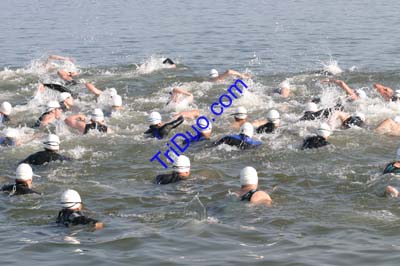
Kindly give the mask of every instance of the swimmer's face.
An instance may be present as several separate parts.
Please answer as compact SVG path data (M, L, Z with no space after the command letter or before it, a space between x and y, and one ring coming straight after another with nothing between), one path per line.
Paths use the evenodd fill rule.
M73 106L74 104L73 98L71 97L67 97L69 98L65 99L64 103L69 106Z

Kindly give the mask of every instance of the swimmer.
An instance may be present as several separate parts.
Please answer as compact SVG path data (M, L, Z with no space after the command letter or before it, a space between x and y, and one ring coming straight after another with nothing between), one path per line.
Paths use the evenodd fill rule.
M164 66L169 66L171 68L176 68L176 64L169 58L165 58L167 59L163 59L162 64L166 65Z
M10 103L8 102L3 102L0 106L0 125L6 124L6 123L10 122L10 118L9 117L12 111L12 107Z
M390 88L380 84L373 84L373 86L382 97L387 101L391 101L395 102L399 100L400 98L400 90L398 90L392 91L394 90Z
M365 123L365 119L366 119L364 114L360 112L357 112L351 115L347 113L339 111L335 113L333 119L338 119L342 122L341 123L343 129L348 129L356 126L357 127L363 127Z
M240 175L240 181L241 187L240 191L234 193L243 201L248 201L254 204L265 204L269 206L272 204L272 200L270 196L265 192L258 189L258 175L256 169L252 167L248 166L241 170Z
M0 137L0 146L15 147L20 145L20 142L18 138L18 133L16 129L11 128L7 128L4 132L4 137Z
M280 125L280 116L278 111L274 109L270 109L267 114L267 118L268 122L261 126L257 128L256 132L260 134L263 133L273 133Z
M32 176L41 177L37 175L34 175L31 166L27 164L21 164L17 167L16 171L15 180L15 184L5 185L0 189L0 190L4 192L9 193L9 196L28 194L42 194L33 190L32 189Z
M149 137L153 138L162 139L168 136L169 132L173 129L177 127L181 124L182 124L184 120L184 119L183 115L174 120L166 123L162 123L162 118L159 112L152 112L149 116L148 120L150 124L149 129L143 134L146 134L148 138Z
M176 158L173 164L173 172L170 174L164 174L158 175L155 179L154 183L162 185L179 182L179 181L186 180L190 177L190 159L184 155L181 155L177 158Z
M61 197L61 201L62 209L59 213L57 218L56 223L69 227L79 225L88 225L92 227L97 230L98 229L102 229L104 226L104 224L94 219L86 217L82 212L83 204L80 196L78 192L69 188L68 190L64 191Z
M400 174L400 147L397 151L396 157L396 161L390 163L386 165L385 170L384 168L383 174L391 173L396 174Z
M111 133L111 129L108 128L105 123L104 119L104 115L101 109L97 108L92 111L90 122L86 123L87 119L85 115L81 114L73 115L65 119L65 123L69 126L73 128L77 129L83 134L87 134L89 131L94 130L104 133Z
M327 118L329 117L331 113L331 108L318 110L318 107L316 103L312 102L308 102L305 107L305 111L303 115L299 120L302 121L308 121L323 118Z
M235 121L231 124L231 128L237 129L241 129L240 128L244 123L249 122L248 120L247 109L244 107L241 106L237 108L233 114L230 115L233 115ZM250 123L255 127L259 127L264 124L268 122L268 120L264 119L259 119L261 120L256 120Z
M73 105L74 105L74 101L70 93L66 92L63 92L59 95L58 100L62 110L65 112L72 109Z
M60 140L58 136L54 134L49 134L43 143L44 151L40 151L33 154L29 156L25 159L20 162L20 164L22 163L26 163L32 165L42 165L46 163L49 163L53 161L69 161L72 159L63 155L59 154L59 148Z
M400 116L395 116L394 118L390 118L386 119L382 122L376 127L375 132L379 134L385 134L393 136L400 136Z
M92 93L97 97L98 97L104 93L103 91L94 86L94 84L87 82L83 80L80 82L84 83L85 87ZM109 95L112 97L118 94L116 90L117 89L112 88L108 90Z
M235 77L244 79L249 78L251 78L251 75L245 73L241 73L237 71L233 70L228 70L222 74L220 76L216 69L212 69L210 72L209 76L211 80L212 81L214 82L221 81L229 77Z
M301 150L308 149L319 148L330 144L327 140L331 134L331 129L329 125L325 123L321 123L318 129L317 130L317 135L308 137L304 140Z
M168 105L171 103L173 103L178 104L184 100L188 103L194 102L193 101L193 94L181 88L173 88L171 92L170 90L170 99L166 105ZM186 96L188 97L183 97Z
M364 99L368 97L364 91L365 90L360 89L354 90L347 85L344 81L336 79L327 79L320 82L323 83L333 83L339 86L345 91L352 101L359 99Z
M46 126L55 121L61 119L62 109L60 105L57 101L51 101L47 103L47 108L46 112L41 115L36 122L33 127L36 128L41 128Z
M284 80L280 85L279 87L273 90L273 92L279 94L284 98L288 98L290 95L290 84L288 80Z
M218 141L214 143L215 146L223 144L225 144L238 147L240 149L247 149L254 148L259 146L263 143L262 142L255 140L252 139L254 132L254 128L252 124L248 122L247 122L242 125L240 129L240 133L237 135L229 135L224 137Z
M190 143L193 143L205 141L209 141L212 133L212 126L211 122L202 119L198 121L199 126L198 129L198 134L197 135L193 137L192 135L190 138ZM188 143L187 142L185 139L183 142L184 145Z

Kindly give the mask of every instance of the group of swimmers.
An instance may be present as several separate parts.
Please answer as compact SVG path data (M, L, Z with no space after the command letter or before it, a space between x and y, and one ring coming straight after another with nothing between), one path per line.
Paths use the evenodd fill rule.
M63 83L47 83L39 84L37 94L43 93L47 89L58 91L58 98L47 102L45 111L32 126L37 129L49 128L54 122L62 119L62 112L69 114L63 121L66 125L82 134L86 134L93 130L102 133L108 133L112 130L105 124L105 117L123 108L122 98L114 88L104 91L97 89L93 83L75 79L80 73L58 69L57 74ZM264 143L253 138L254 134L272 134L282 125L279 111L271 108L267 113L265 119L250 121L245 107L240 106L232 113L234 120L231 127L238 130L237 134L227 135L217 140L211 141L212 135L212 124L200 119L200 127L197 135L190 138L190 143L203 143L207 147L225 144L236 147L241 150L256 148ZM365 115L359 112L352 114L344 112L344 107L340 101L332 108L318 109L319 98L314 98L305 104L305 111L298 121L306 121L321 120L315 134L304 139L301 149L312 149L324 147L330 144L328 140L334 129L334 125L339 121L343 130L353 127L363 127L366 120ZM35 175L30 165L41 165L54 161L71 161L70 157L60 154L60 138L55 134L50 133L43 140L43 150L35 153L20 161L14 177L16 183L2 186L1 190L11 195L32 194L41 194L32 189L32 179ZM85 216L82 211L83 207L81 197L77 191L69 189L62 193L61 198L62 210L58 213L57 223L67 226L82 224L88 224L98 229L103 227L103 223ZM144 133L148 138L165 139L170 132L182 124L184 120L197 118L201 115L198 109L179 111L170 122L163 122L161 114L155 111L148 116L149 127ZM271 205L273 201L268 193L258 189L258 175L256 169L248 165L240 171L240 181L241 189L234 194L242 200L252 203ZM93 108L89 119L86 115L77 113L73 114L74 101L78 94L71 88L75 86L83 86L98 98L102 96L109 106L105 112L100 108ZM154 183L163 185L178 182L190 178L191 161L187 156L176 154L172 173L159 175L155 178ZM353 90L343 81L335 79L326 79L321 82L339 85L348 95L347 101L354 101L366 98L366 93L362 90ZM0 146L19 146L23 144L15 128L7 127L3 131L0 141ZM385 133L395 135L400 134L400 117L383 121L375 130L379 133ZM167 104L179 104L183 99L189 103L193 101L193 95L182 88L173 88L170 92L170 98ZM212 82L220 82L229 77L247 79L250 75L232 70L227 71L220 75L217 70L211 69L209 77ZM10 124L13 107L9 102L3 102L0 106L0 126L5 127ZM395 91L380 84L374 84L374 88L388 101L400 101L400 91ZM280 94L284 99L292 95L289 82L285 81L273 92ZM400 173L400 148L396 161L387 165L383 173ZM398 190L392 186L386 186L386 195L395 197L399 196ZM53 60L72 61L71 58L53 55L48 58L46 64ZM161 62L171 68L176 68L175 62L168 58Z

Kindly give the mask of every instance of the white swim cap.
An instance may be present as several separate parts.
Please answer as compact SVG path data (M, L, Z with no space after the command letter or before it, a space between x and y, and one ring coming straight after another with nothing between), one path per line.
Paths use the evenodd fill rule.
M82 203L81 198L78 192L74 190L70 189L67 189L61 196L61 203L63 208L71 208L77 205Z
M318 135L325 138L329 137L331 134L331 130L330 126L326 123L321 123L318 129L317 130L317 135Z
M190 170L190 160L187 156L183 155L181 155L174 161L173 166L173 168L175 172L182 173L189 172Z
M399 123L400 123L400 115L396 116L393 118L393 120L394 122Z
M200 119L198 123L199 127L198 128L200 132L207 133L212 131L212 125L210 121L208 121L208 125L207 126L207 121L204 119Z
M156 125L160 123L161 123L162 119L162 118L159 112L153 112L149 115L148 119L148 123L149 121L150 125Z
M32 177L38 175L34 175L32 169L30 165L25 163L22 163L17 167L16 172L15 179L21 181L33 180L32 179Z
M236 108L235 113L233 113L234 117L238 119L246 119L247 117L247 110L246 108L241 106L241 107Z
M358 96L362 99L366 99L367 97L367 96L364 90L360 89L356 89L356 92Z
M6 138L15 139L17 138L18 132L16 129L11 128L8 128L4 131L4 135Z
M11 111L12 111L12 107L10 103L8 102L3 102L0 106L0 112L6 115L10 115Z
M318 110L317 104L313 102L308 102L305 106L305 111L308 112L317 112Z
M108 89L109 93L112 97L116 95L118 95L117 90L115 88L112 88Z
M53 151L58 151L59 149L60 140L58 136L54 134L49 134L46 139L43 143L45 149Z
M215 69L211 69L209 75L211 78L215 78L219 76L219 74L217 70Z
M393 95L394 97L399 98L400 98L400 90L398 89L396 90L395 91Z
M240 129L240 134L243 134L251 138L252 138L252 137L254 133L254 128L252 124L248 122L247 122L243 124Z
M290 89L290 84L288 80L284 80L280 85L281 88L285 88Z
M243 168L240 173L240 182L241 186L250 185L257 185L258 183L258 175L256 169L250 166L246 166L248 167Z
M59 102L52 100L54 101L49 101L47 105L47 110L48 112L58 108L61 108L60 104L59 103Z
M274 109L270 109L272 110L269 110L267 114L267 118L270 122L274 123L278 123L280 119L280 116L278 111Z
M96 122L100 122L104 121L104 116L103 111L99 108L95 108L92 113L91 116L91 120L92 120Z
M113 96L112 97L112 107L121 107L122 105L122 99L120 95L115 95Z
M59 102L64 102L67 98L71 97L71 94L67 92L62 92L59 96Z
M354 116L358 117L364 122L366 118L365 115L361 112L355 112Z

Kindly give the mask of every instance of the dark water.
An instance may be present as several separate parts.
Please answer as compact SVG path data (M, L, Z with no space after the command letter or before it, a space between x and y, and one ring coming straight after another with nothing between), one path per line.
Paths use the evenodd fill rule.
M34 179L34 188L45 193L40 197L3 198L0 202L0 245L1 265L25 265L35 263L46 265L349 265L398 265L400 244L398 238L400 231L398 201L377 196L387 182L399 183L395 176L381 176L384 165L395 158L399 138L376 135L372 130L382 119L399 114L400 108L394 103L386 103L372 90L372 83L379 82L398 89L399 54L398 41L399 31L398 2L332 1L244 1L237 3L226 1L72 1L56 3L48 1L4 1L0 3L1 34L0 39L0 101L9 100L15 107L15 124L26 144L18 148L0 150L0 183L10 182L18 161L41 148L41 137L33 139L33 131L27 127L39 116L46 101L55 97L56 93L48 91L42 96L33 98L38 81L56 81L57 77L45 70L41 64L48 54L62 54L76 59L75 65L60 66L82 71L82 78L94 82L100 89L116 88L123 97L125 109L106 121L115 132L107 136L95 135L81 136L60 124L57 128L63 152L76 159L71 163L57 163L33 169L42 177ZM165 150L167 141L146 140L142 134L147 128L147 115L154 110L160 111L166 120L173 112L165 107L170 87L180 85L195 95L194 106L210 117L209 106L223 93L233 80L214 85L205 78L212 67L221 71L230 68L253 73L253 80L246 81L250 91L236 101L214 124L214 139L235 131L229 129L232 109L241 105L247 108L252 119L262 118L272 106L280 111L283 125L276 135L258 137L265 143L260 150L243 152L225 147L206 149L191 146L185 154L192 160L192 180L174 185L156 186L151 183L156 174L165 172L159 165L148 161L157 150ZM313 73L325 67L335 68L336 64L344 71L340 76L354 88L363 88L371 98L344 106L348 112L361 111L367 115L367 129L336 130L331 138L332 147L315 151L299 151L302 139L314 130L316 123L298 122L304 103L314 96L322 97L322 106L332 106L337 97L345 94L340 89L319 83L324 77ZM59 195L67 188L79 190L89 215L106 222L105 230L93 232L83 229L69 230L53 225L59 209ZM249 164L259 171L260 187L272 193L273 207L251 206L239 202L228 193L239 188L239 171ZM105 107L104 98L98 102L81 87L77 86L82 98L76 104L79 111L88 114L94 106ZM289 80L295 96L285 100L270 92L285 79ZM158 62L162 56L168 56L178 61L177 70L163 69ZM188 130L193 122L185 122L182 131Z

